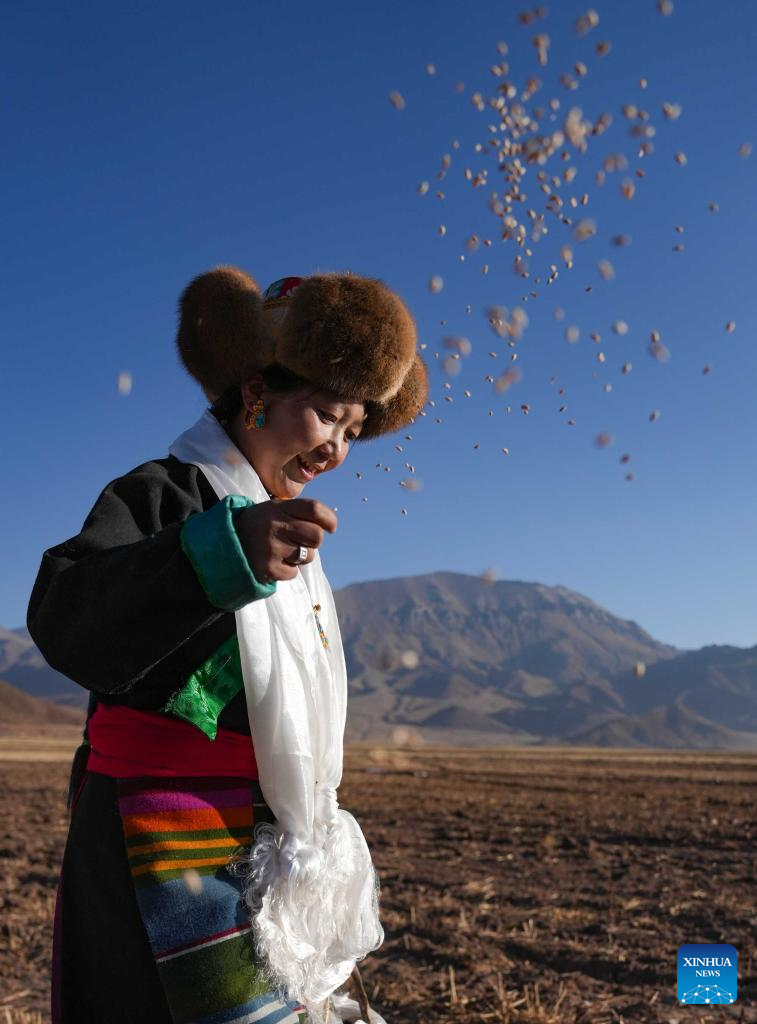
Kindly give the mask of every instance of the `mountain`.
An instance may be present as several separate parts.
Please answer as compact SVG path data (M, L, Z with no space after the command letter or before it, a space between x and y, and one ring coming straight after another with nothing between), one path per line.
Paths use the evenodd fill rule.
M483 742L483 733L490 733L489 741L559 742L568 728L590 725L595 717L622 709L622 701L609 680L643 660L646 665L672 658L677 650L653 639L635 623L619 619L585 597L566 588L511 581L494 581L457 573L441 572L427 575L354 584L335 593L350 682L349 730L354 739L389 731L395 724L408 724L441 741L473 739Z
M83 712L72 708L58 706L47 701L30 696L5 681L0 680L0 731L5 731L5 727L14 727L22 725L31 725L36 727L50 725L64 725L81 727L83 720Z
M571 744L579 746L606 747L653 747L660 748L757 750L757 732L730 729L714 722L690 710L681 698L677 698L672 705L659 705L642 714L616 716L603 723L586 729L574 731L569 738Z
M350 685L347 739L352 740L416 736L431 742L481 744L535 744L686 748L757 749L757 649L714 646L684 652L656 640L633 622L616 617L587 598L564 587L512 581L498 581L457 573L439 573L354 584L335 592ZM0 630L0 676L31 694L84 707L88 693L47 666L25 630Z
M711 747L741 749L757 749L757 647L746 649L729 646L711 645L696 651L685 652L668 661L650 666L641 679L628 671L613 679L613 687L622 701L623 715L612 716L592 729L573 732L569 737L572 743L599 745Z
M87 691L57 671L49 667L24 627L11 630L0 627L0 677L30 695L52 701L58 704L68 705L79 708L86 708L88 697Z
M731 729L757 732L757 647L746 649L729 646L714 645L683 653L664 665L652 664L640 680L627 671L614 680L614 687L623 701L624 710L630 714L642 714L660 705L669 705L680 699L691 712Z

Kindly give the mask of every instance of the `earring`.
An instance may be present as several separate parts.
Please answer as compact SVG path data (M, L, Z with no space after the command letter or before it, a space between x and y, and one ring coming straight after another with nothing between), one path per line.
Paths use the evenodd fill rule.
M262 398L258 397L253 407L246 410L244 421L246 430L261 429L264 427L266 418L265 413L265 406Z

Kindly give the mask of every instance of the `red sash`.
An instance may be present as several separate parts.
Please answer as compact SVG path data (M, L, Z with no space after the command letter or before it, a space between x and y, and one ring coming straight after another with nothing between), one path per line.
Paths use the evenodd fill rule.
M219 727L216 739L212 741L194 725L167 714L137 710L118 705L110 706L99 703L88 723L88 735L91 748L86 769L119 779L156 776L182 777L193 776L222 776L255 780L258 775L251 737Z

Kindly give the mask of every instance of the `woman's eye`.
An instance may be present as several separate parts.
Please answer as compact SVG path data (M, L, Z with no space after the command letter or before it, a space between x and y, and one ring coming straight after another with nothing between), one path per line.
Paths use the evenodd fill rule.
M320 418L326 422L333 423L337 421L337 416L329 413L324 410L318 409L317 411ZM358 435L353 432L351 432L345 436L346 440L349 442L355 441Z

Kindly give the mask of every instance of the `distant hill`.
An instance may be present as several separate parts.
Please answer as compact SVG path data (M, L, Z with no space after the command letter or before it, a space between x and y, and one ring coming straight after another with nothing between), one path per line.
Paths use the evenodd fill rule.
M651 665L642 679L637 679L628 671L613 680L614 687L622 700L624 711L631 714L643 714L660 705L666 706L680 701L693 713L731 729L757 732L757 647L745 649L729 646L712 645L696 650L682 653L668 663Z
M461 573L439 573L354 584L335 592L349 676L348 739L388 739L399 729L433 742L477 744L532 744L754 749L757 738L757 648L711 647L683 652L656 640L633 622L616 617L587 598L564 587L512 581L492 581ZM47 666L25 629L0 631L0 676L33 695L84 707L88 692ZM640 661L646 669L633 671Z
M572 744L582 746L613 747L653 747L691 749L745 749L757 750L757 733L731 729L715 723L691 711L679 697L672 705L660 705L640 715L621 715L587 729L574 731L569 738Z
M88 698L88 692L65 676L48 666L25 627L10 630L0 627L0 677L28 694L60 704L86 709Z
M58 725L81 726L83 722L83 712L72 708L57 705L28 695L5 681L0 680L0 727L23 725Z

